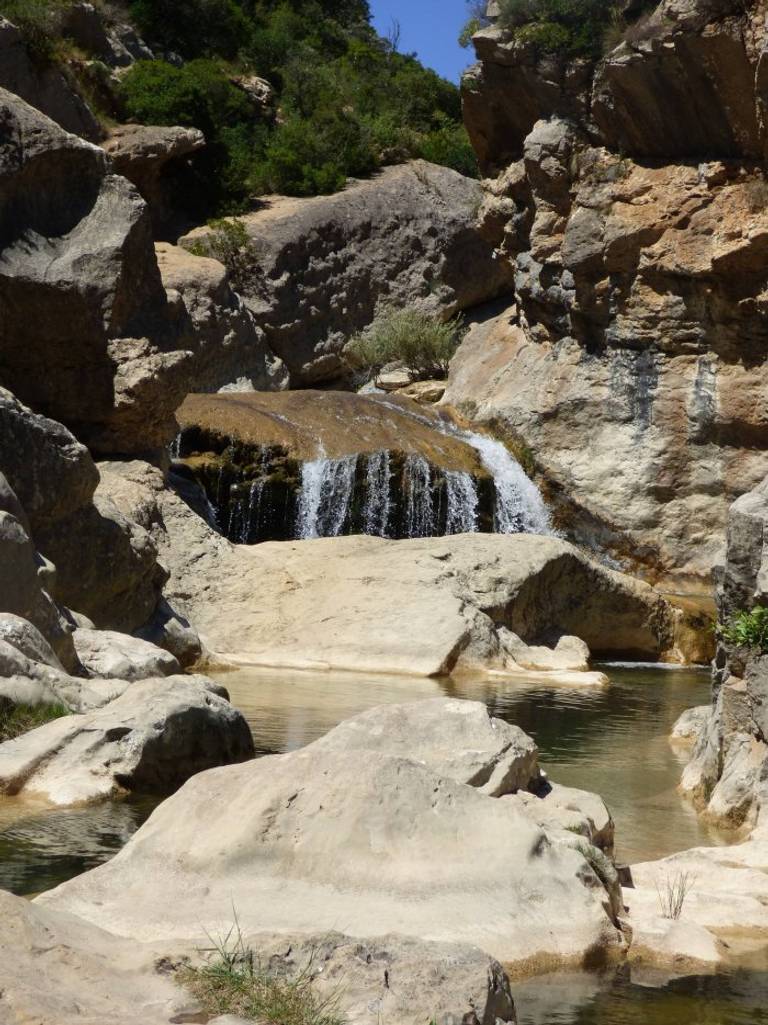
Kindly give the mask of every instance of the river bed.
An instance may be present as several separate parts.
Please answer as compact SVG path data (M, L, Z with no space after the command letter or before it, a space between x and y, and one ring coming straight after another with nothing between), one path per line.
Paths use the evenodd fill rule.
M670 744L667 738L676 719L685 708L709 702L709 673L705 670L602 666L612 681L608 688L561 688L537 680L526 683L496 679L433 680L353 674L324 674L245 668L217 675L250 723L259 754L291 751L313 741L342 720L375 705L443 696L484 701L493 714L516 724L536 738L542 765L554 781L598 792L604 797L616 821L617 859L629 863L652 859L692 846L727 842L727 838L707 827L676 789L687 752ZM682 1025L691 1020L703 1025L757 1025L768 1022L768 955L763 951L725 973L670 981L633 975L627 966L603 973L563 972L513 983L520 1025ZM107 859L124 845L158 802L147 798L80 809L53 811L0 799L0 887L24 894L40 892Z

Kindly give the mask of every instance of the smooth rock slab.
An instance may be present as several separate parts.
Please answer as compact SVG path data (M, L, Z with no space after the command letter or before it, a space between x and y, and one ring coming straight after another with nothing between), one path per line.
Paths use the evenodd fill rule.
M419 762L369 750L339 752L312 745L300 751L199 774L162 804L113 860L39 897L44 904L68 910L123 935L149 940L226 933L232 921L233 901L242 932L313 933L336 929L357 937L395 933L430 941L472 943L502 961L536 966L542 959L581 963L586 956L620 946L620 934L606 911L609 895L581 852L548 836L513 805L441 776Z
M170 980L154 972L152 951L108 933L72 916L36 906L28 901L0 890L0 1020L5 1024L28 1023L36 1025L168 1025L172 1022L201 1020L188 1014L194 1011L194 1000Z
M215 691L215 686L204 677L175 677L138 681L105 706L94 711L63 717L0 745L0 793L35 795L61 806L118 796L128 791L151 792L170 792L192 775L210 767L240 761L253 756L253 740L243 716Z
M313 744L313 749L321 751L377 751L416 760L444 778L467 784L492 797L515 792L539 781L536 743L518 727L490 716L485 705L479 702L437 698L420 702L377 707L343 722Z
M132 681L176 674L182 671L179 662L172 654L145 640L114 631L101 631L86 629L77 629L73 636L76 652L82 664L91 676Z

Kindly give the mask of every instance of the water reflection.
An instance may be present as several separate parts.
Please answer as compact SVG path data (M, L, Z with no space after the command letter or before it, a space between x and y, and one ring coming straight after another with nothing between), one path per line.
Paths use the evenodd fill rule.
M22 895L34 893L48 889L106 861L120 850L149 815L158 802L156 797L103 803L75 809L34 808L9 799L0 799L0 888Z

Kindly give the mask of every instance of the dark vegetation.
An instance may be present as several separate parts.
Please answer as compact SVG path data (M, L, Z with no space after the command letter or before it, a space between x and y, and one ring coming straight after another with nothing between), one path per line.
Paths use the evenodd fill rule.
M236 214L251 207L254 197L272 192L303 196L336 191L351 176L366 176L384 165L419 156L474 176L478 168L461 119L459 88L422 66L414 55L399 53L396 27L388 40L378 36L371 25L368 0L119 0L112 0L149 43L158 60L137 62L121 78L118 95L122 118L147 124L195 126L205 133L208 146L196 160L197 176L189 202L204 203L206 216ZM18 25L37 61L64 60L69 54L59 30L60 15L71 0L0 0L0 12ZM275 93L270 109L259 109L241 84L249 75L267 79Z
M63 716L70 714L68 709L61 705L43 705L33 706L22 704L16 704L0 699L0 743L14 739L29 731Z
M499 0L500 14L498 20L499 26L509 31L519 42L531 44L539 53L560 53L567 56L597 59L620 42L639 18L656 5L656 0L636 0L629 4L615 0ZM472 34L488 22L482 15L484 5L478 6L477 0L469 0L469 19L460 37L461 45L468 45Z

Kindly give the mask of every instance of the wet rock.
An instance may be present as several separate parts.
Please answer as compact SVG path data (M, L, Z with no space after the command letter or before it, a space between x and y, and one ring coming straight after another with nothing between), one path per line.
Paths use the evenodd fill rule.
M253 741L245 720L213 687L204 677L174 676L135 682L100 709L60 718L0 746L0 793L42 797L59 806L119 796L129 791L169 793L191 776L205 769L247 759L253 756Z

